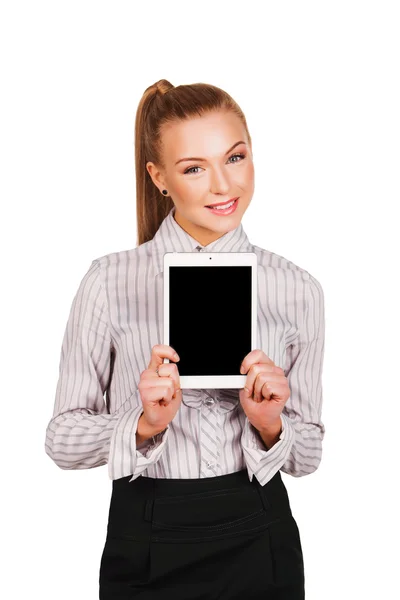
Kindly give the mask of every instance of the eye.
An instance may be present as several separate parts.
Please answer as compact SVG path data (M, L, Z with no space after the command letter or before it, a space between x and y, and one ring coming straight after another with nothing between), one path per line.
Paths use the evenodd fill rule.
M196 166L194 167L189 168L183 172L185 173L183 174L186 174L193 173L193 169L196 169L201 168Z
M240 161L246 157L245 156L243 153L237 153L231 156L230 156L228 160L238 157L242 159L238 161L234 161L234 163L238 162L242 162ZM194 169L198 169L201 167L196 166L192 166L194 167L189 168L184 171L184 174L192 174Z
M242 159L246 158L244 157L246 156L242 153L237 153L233 155L229 158L233 158L238 157ZM237 162L241 162L239 161L234 161Z

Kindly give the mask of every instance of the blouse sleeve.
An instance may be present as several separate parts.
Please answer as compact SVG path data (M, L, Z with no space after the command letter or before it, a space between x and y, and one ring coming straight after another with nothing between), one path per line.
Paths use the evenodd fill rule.
M322 402L322 377L325 336L325 318L323 289L317 279L309 274L306 283L306 298L304 319L297 337L287 349L285 372L290 390L290 396L281 413L282 431L278 441L268 450L264 444L259 433L250 423L246 417L242 435L242 443L250 479L255 475L263 486L279 469L288 474L298 477L310 474L318 468L322 455L322 443L325 433L325 427L321 420Z
M59 375L55 396L53 415L46 428L45 447L46 454L62 469L87 469L100 466L109 462L109 477L114 478L136 473L139 461L141 472L158 458L160 450L161 440L152 445L150 454L147 442L136 450L136 438L137 424L143 409L138 391L135 392L135 404L126 411L110 414L104 399L104 394L109 386L111 369L111 352L112 342L109 329L107 300L101 282L99 259L94 259L83 277L73 300L63 338L59 368ZM121 453L124 449L131 454L124 459L125 471L121 473ZM116 434L123 428L124 439L117 438ZM125 446L121 448L123 441Z

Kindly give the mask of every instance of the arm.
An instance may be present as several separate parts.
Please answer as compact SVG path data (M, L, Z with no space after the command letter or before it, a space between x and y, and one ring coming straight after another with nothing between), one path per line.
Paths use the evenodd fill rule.
M103 465L110 461L109 474L112 479L114 474L120 476L120 457L122 441L115 436L123 427L124 439L129 438L129 450L132 454L128 466L132 470L123 474L134 473L139 459L142 470L157 458L155 451L160 445L159 441L154 445L150 459L143 456L149 449L148 443L142 446L141 451L136 449L136 434L138 421L143 411L143 407L138 390L128 399L127 404L130 408L124 413L109 414L104 398L110 380L112 344L108 323L108 308L105 294L100 279L100 263L95 259L81 281L77 292L73 300L63 339L53 414L46 428L45 449L48 456L62 469L87 469Z
M255 473L262 486L279 470L296 477L304 476L315 471L320 464L322 452L322 442L325 432L325 428L321 420L322 400L322 373L324 352L325 322L323 289L318 281L310 275L306 283L306 298L303 322L297 337L287 349L285 372L291 393L281 413L281 433L278 426L262 436L246 419L243 430L242 442L251 479Z

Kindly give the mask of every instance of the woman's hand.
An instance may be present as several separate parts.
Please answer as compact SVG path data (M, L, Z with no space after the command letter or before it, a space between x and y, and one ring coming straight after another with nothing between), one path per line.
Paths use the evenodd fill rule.
M174 349L167 345L157 345L152 348L151 359L148 368L141 373L141 377L138 386L143 406L144 414L140 416L141 431L144 437L150 437L162 432L173 419L180 406L182 395L182 391L180 388L179 373L176 363L164 363L162 359L167 358L171 360L180 360ZM158 375L156 371L158 367Z
M282 368L276 366L272 360L261 350L256 349L250 352L245 358L242 363L241 374L247 373L245 388L239 391L240 401L247 416L250 423L261 433L270 431L275 428L280 422L280 416L284 406L290 395L289 385ZM249 393L245 392L248 387Z

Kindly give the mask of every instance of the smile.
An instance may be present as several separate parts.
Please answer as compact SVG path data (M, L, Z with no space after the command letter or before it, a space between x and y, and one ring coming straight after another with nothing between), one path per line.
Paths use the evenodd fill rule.
M233 213L236 209L238 202L239 198L238 198L234 200L234 201L221 206L220 208L216 207L210 207L206 206L206 208L210 211L215 214L222 215L229 215Z

